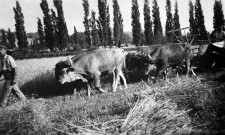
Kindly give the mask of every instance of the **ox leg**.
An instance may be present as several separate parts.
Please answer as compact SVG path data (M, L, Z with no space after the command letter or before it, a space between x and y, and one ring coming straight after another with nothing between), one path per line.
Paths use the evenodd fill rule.
M196 76L196 73L194 72L192 67L191 66L191 71L194 76Z
M168 74L171 73L171 68L169 68L165 70L161 73L163 73L163 78L164 76L163 80L164 78L167 82L168 80Z
M178 70L176 73L176 78L180 77L179 76Z
M179 76L179 69L180 71L179 66L176 67L171 67L172 69L172 75L175 71L176 77L177 79Z
M113 74L113 83L112 88L116 87L115 86L116 78L116 74L115 76L116 72L115 74L116 71L114 69ZM119 77L118 84L120 88L121 90L122 88L120 82L120 78Z
M115 82L115 70L111 73L113 73L113 79L112 88L114 88Z
M178 66L176 69L176 76L177 78L181 75L183 70L182 67Z
M100 74L95 73L97 74L94 75L95 81L95 89L101 92L101 93L105 93L106 91L100 88Z
M122 79L124 84L125 90L127 87L127 83L124 75L122 71L120 71L120 76Z
M156 83L158 76L159 70L157 69L155 77L153 81L153 83Z
M76 95L76 90L77 92L76 88L74 88L73 93L73 95Z
M115 78L115 84L113 88L113 92L116 92L117 87L120 79L119 72L120 72L117 68L115 71L116 80Z
M170 81L168 79L168 74L170 71L167 72L165 72L167 73L163 72L165 77L166 82Z
M167 68L167 66L165 66L161 67L158 71L157 69L157 74L155 79L154 82L155 83L156 83L157 77L162 75L162 74Z
M87 96L90 96L91 94L90 89L91 91L91 88L89 84L87 86Z
M168 78L168 74L171 72L171 68L167 69L162 72L163 76L163 79L167 81L165 82L169 82Z
M188 77L190 70L190 60L186 60L187 62L186 61L187 69L186 77Z
M190 60L187 60L187 67L188 71L189 71L187 74L188 77L188 74L190 72L190 70L195 77L196 75L194 71L193 72L193 67L191 65ZM190 69L188 69L188 68L189 68Z
M163 73L162 71L163 77L163 79L167 80L167 75L168 71L166 69Z

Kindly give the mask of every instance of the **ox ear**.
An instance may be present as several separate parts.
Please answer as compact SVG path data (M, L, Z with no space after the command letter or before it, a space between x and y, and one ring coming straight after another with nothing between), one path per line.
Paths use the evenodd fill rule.
M148 54L148 57L151 61L152 59L152 58L150 54Z

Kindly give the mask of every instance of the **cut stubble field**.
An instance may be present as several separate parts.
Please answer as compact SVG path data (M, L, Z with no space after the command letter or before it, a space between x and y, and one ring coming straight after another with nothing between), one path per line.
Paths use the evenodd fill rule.
M8 106L4 109L0 109L0 134L89 134L98 135L109 134L127 134L129 135L140 134L209 134L224 133L225 127L223 123L225 122L224 116L225 112L225 84L224 77L225 71L198 73L198 77L191 77L187 78L183 76L177 78L171 77L168 82L163 80L159 83L153 84L144 80L140 80L136 82L129 81L129 77L139 76L139 72L135 72L126 74L129 83L127 89L118 89L115 94L110 91L109 84L102 86L110 92L101 94L93 92L91 97L87 97L85 91L82 90L74 94L72 90L66 91L69 89L60 87L55 83L54 74L54 67L56 63L62 59L66 59L66 57L58 57L56 58L33 59L27 60L18 60L17 63L19 67L19 75L18 80L22 91L26 94L29 99L29 103L22 103L13 97L11 97Z
M18 60L17 61L19 73L18 79L19 83L21 86L32 80L36 77L40 75L42 75L47 72L54 72L55 64L61 60L65 60L67 58L65 57L58 57L54 58L48 58L36 59Z

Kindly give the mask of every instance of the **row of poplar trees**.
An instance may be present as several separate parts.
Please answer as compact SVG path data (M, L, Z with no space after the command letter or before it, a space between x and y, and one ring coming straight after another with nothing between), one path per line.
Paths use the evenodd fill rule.
M107 0L98 0L98 4L99 16L100 17L96 18L96 12L92 10L90 15L89 3L88 0L83 0L84 18L83 24L84 24L85 29L84 33L86 36L86 41L91 49L92 47L105 46L110 46L114 45L120 47L123 36L123 23L122 14L121 14L119 5L117 0L113 0L113 19L114 23L113 30L113 40L112 37L112 29L110 26L110 22L109 5L107 4Z
M161 22L160 17L159 7L157 1L158 0L153 0L152 5L152 20L150 13L149 0L145 0L144 3L144 38L144 42L146 45L150 45L154 43L159 43L163 42L163 35ZM200 34L197 38L197 39L201 39L203 40L208 38L208 33L205 26L204 22L204 17L200 0L196 0L195 4L194 6L191 0L189 2L189 19L190 27L189 25L190 34L192 35L196 34ZM172 15L171 1L170 0L166 0L166 16L165 33L165 37L167 42L174 42L175 38L173 34L167 32L176 29L180 29L180 26L178 10L178 4L176 0L175 2L174 11L174 15ZM137 0L132 0L132 23L133 41L135 45L139 46L143 41L141 26L139 19L140 17L139 8ZM224 19L223 10L221 0L215 0L214 9L213 25L214 29L215 29L223 23ZM181 31L177 31L175 32L176 36L182 36Z
M152 5L152 20L150 13L149 0L144 0L144 34L142 31L140 21L140 15L139 8L137 0L132 0L132 26L133 38L133 43L138 46L142 43L149 45L156 43L161 43L163 39L163 35L165 35L167 41L174 41L174 36L167 32L173 29L179 29L180 27L177 1L175 2L174 11L174 15L172 15L171 2L170 0L166 0L166 17L165 34L162 33L162 27L160 17L159 7L157 3L157 0L153 0ZM113 45L120 47L123 36L123 21L119 6L117 0L113 0L113 17L114 25L112 30L110 26L110 22L109 5L107 4L107 0L98 0L99 17L96 19L96 13L92 10L90 15L89 6L88 0L83 0L84 17L84 21L83 21L85 29L86 41L90 47L102 45L101 46ZM40 18L38 18L38 28L39 40L41 45L46 46L51 50L54 50L57 46L57 48L62 49L66 47L69 41L69 37L67 28L63 12L62 0L53 0L55 7L57 11L57 16L53 9L49 10L47 0L41 0L40 6L43 12L44 16L43 21L43 25ZM13 35L15 34L18 41L18 48L21 50L27 48L28 43L27 40L27 36L24 25L24 17L20 5L18 1L16 1L16 7L13 8L15 15L15 26L16 30L14 34L9 28L8 31L2 30L2 43L8 39L9 44L9 48L13 48L15 45L15 39ZM204 23L204 17L201 5L200 0L196 0L194 5L191 0L189 2L189 12L190 34L200 34L199 39L207 39L207 32ZM214 7L213 25L214 29L218 28L224 21L223 7L222 6L221 0L215 0ZM78 44L77 33L75 26L74 27L74 38L75 44ZM181 32L177 30L176 35L180 37ZM113 36L111 35L113 30Z
M56 47L62 50L64 48L67 46L69 37L67 28L66 23L64 17L62 4L62 0L53 0L54 5L57 11L57 17L55 12L53 9L49 10L47 0L41 0L43 1L39 4L43 12L44 16L43 20L44 24L44 26L41 22L41 20L42 19L38 18L38 27L39 41L42 46L45 47L49 48L52 52ZM13 8L15 15L15 23L16 21L15 27L16 29L15 34L18 41L17 43L18 45L18 49L21 50L26 49L28 45L27 36L24 25L24 18L21 7L18 1L16 1L16 7ZM6 35L4 30L2 30L3 36L3 42L5 42L8 48L14 48L15 46L15 38L14 33L12 33L8 28L7 37L9 43L7 45L6 40Z
M38 28L39 40L42 45L46 45L51 51L57 48L60 50L64 49L68 44L69 38L67 26L65 20L63 11L62 0L53 0L54 5L57 11L57 16L56 13L53 9L50 10L48 6L47 0L42 0L42 3L41 1L40 6L43 12L44 16L43 19L44 27L44 29L40 18L38 18Z

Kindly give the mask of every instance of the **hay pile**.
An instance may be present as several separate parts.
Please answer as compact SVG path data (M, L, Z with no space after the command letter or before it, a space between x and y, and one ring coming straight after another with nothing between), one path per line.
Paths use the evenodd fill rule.
M45 134L49 132L47 131L51 130L49 127L49 117L45 112L46 107L44 103L43 105L44 102L41 101L41 102L35 104L25 103L19 102L11 106L6 109L0 109L0 134L5 134L10 135L21 134L25 135L26 134Z
M137 101L130 110L124 119L111 120L107 122L101 123L97 123L86 119L86 124L83 126L78 126L74 124L70 121L63 118L60 119L65 122L65 127L69 128L65 130L58 129L60 128L55 128L57 131L65 133L64 131L67 131L66 134L71 134L73 133L85 135L86 134L90 135L91 134L95 135L114 134L119 134L123 135L128 134L128 135L155 134L166 134L170 135L175 134L188 134L192 132L191 119L188 115L186 111L178 109L177 104L168 99L166 99L162 93L156 92L152 94L149 89L148 85L142 82L135 87L140 88L145 88L140 85L145 85L146 90L141 91L145 93L140 93L134 92L134 96L133 98Z
M192 129L190 125L191 120L185 111L177 109L177 104L173 103L168 100L162 101L156 101L156 95L152 95L145 99L138 101L135 105L130 111L125 119L113 120L108 122L102 123L98 123L91 121L86 121L86 126L78 126L67 120L63 118L61 118L65 123L64 127L68 127L70 130L62 130L55 128L54 129L60 132L68 134L77 133L75 134L90 135L95 135L116 134L127 135L156 134L165 134L169 135L176 134L187 134L191 133ZM73 132L67 132L71 131Z
M189 117L185 111L177 109L177 105L169 100L158 100L157 102L157 98L158 94L156 92L155 94L147 97L137 102L133 108L132 108L124 121L123 126L122 124L121 130L127 134L134 134L132 135L139 134L137 135L146 134L168 134L166 135L173 134L189 134L192 130L190 123L191 121Z

